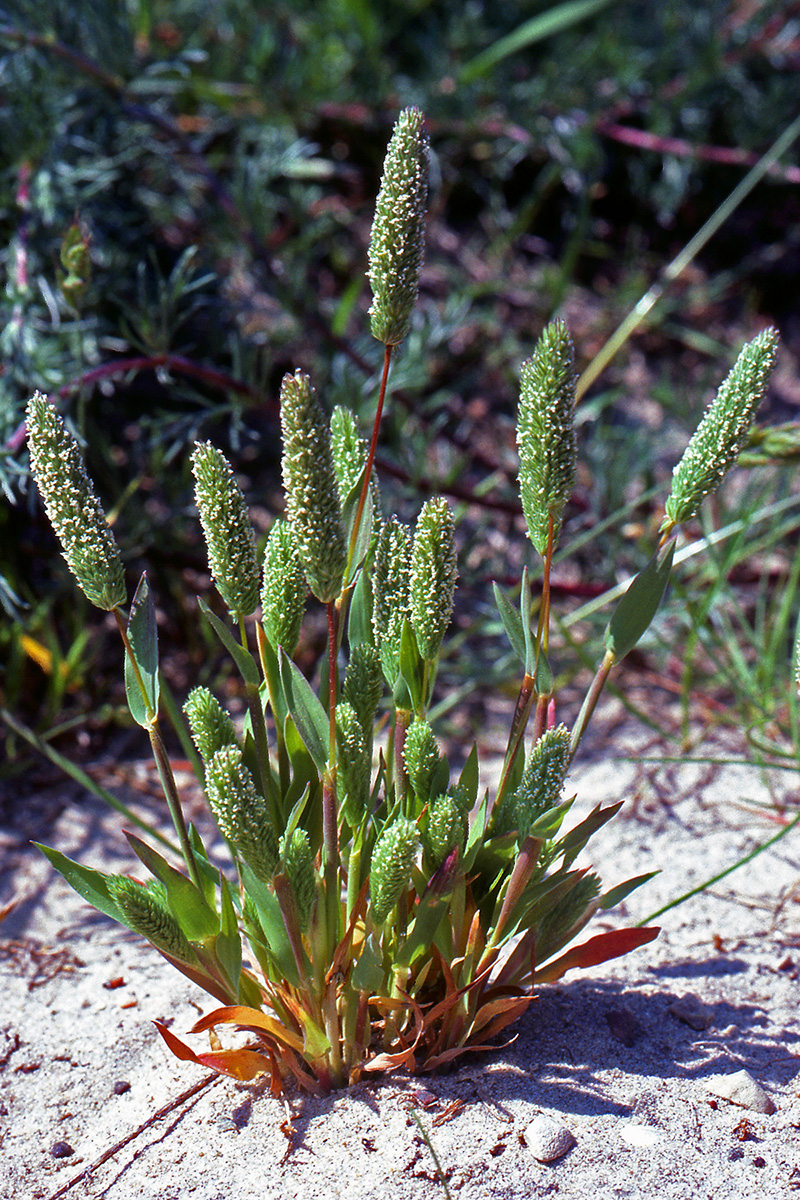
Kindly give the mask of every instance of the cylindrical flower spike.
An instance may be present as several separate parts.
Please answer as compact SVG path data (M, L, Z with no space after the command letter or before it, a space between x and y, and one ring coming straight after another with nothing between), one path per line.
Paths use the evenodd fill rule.
M276 521L271 528L266 542L261 596L263 629L274 650L281 646L289 657L294 655L299 640L304 612L307 585L301 562L295 533L288 521Z
M450 794L439 795L432 803L424 839L426 854L433 868L437 868L457 845L462 850L466 832L466 820L456 799Z
M384 683L379 652L372 644L365 642L352 648L342 687L343 698L351 705L357 714L366 738L370 736L383 692Z
M370 912L375 923L380 924L386 919L410 882L412 868L419 849L419 840L415 823L404 818L399 818L382 832L374 848L371 861L370 886L371 893Z
M686 522L695 516L703 499L716 490L727 472L736 460L764 396L777 355L778 335L774 329L766 329L742 349L733 368L719 389L674 471L671 493L666 504L666 513L662 529L668 529Z
M439 748L432 730L428 722L421 718L415 718L407 730L403 750L405 766L416 801L420 807L429 801L433 777L440 760Z
M146 887L125 876L109 878L107 884L109 893L124 915L131 928L144 937L157 949L187 964L197 963L197 957L173 915L155 893Z
M359 434L354 416L350 410L342 406L337 406L332 413L330 425L332 454L341 504L343 505L348 495L358 482L368 457L368 447L366 441ZM373 466L370 482L374 516L376 526L380 519L380 497L377 475Z
M231 717L221 706L218 701L208 689L198 685L188 696L183 709L188 721L192 738L203 762L207 764L218 750L224 747L237 744L236 731Z
M436 659L452 615L457 569L453 515L444 497L435 497L427 501L419 515L415 531L411 556L409 583L409 596L411 619L421 656L430 662Z
M124 604L127 597L123 567L115 540L88 476L77 444L56 410L38 391L30 401L27 410L27 429L32 472L43 500L48 517L60 542L67 565L89 600L99 608L110 611Z
M284 377L280 396L283 437L282 471L287 503L287 515L296 536L300 558L311 591L323 604L335 600L342 588L347 553L339 496L330 443L330 432L321 406L307 376L299 372Z
M272 825L266 800L258 794L252 775L243 761L241 750L236 746L227 746L218 750L206 767L206 796L221 832L233 845L262 881L270 882L278 865L279 853L278 840Z
M351 826L356 827L361 823L365 814L369 791L370 763L364 729L355 709L346 700L336 706L337 741L338 751L336 778L337 796L342 814Z
M399 345L408 334L413 308L417 298L419 279L424 253L424 225L427 201L429 152L422 114L414 107L402 111L397 121L387 150L372 229L369 250L369 278L373 294L373 302L370 311L372 335L387 346Z
M569 762L570 746L570 731L562 724L544 732L531 750L518 788L514 798L515 819L519 845L523 843L531 826L539 816L560 802Z
M575 375L572 343L564 322L554 321L544 329L531 358L522 363L517 438L520 460L519 476L522 506L530 538L539 553L544 556L547 550L552 518L554 547L560 531L564 507L572 491L575 476L576 446L573 425L573 411L575 400Z
M298 921L301 933L307 929L316 895L316 875L313 856L307 832L303 829L296 828L287 842L285 838L281 838L281 850L285 872L291 884L297 909Z
M259 600L259 575L255 538L243 495L229 463L223 454L209 443L198 443L192 456L193 472L195 480L195 497L206 542L210 569L216 587L235 620L254 612Z
M410 616L409 601L409 575L411 556L411 531L393 515L384 525L378 540L373 573L373 608L372 619L375 642L379 652L384 675L390 687L394 687L398 676L401 640L404 621Z

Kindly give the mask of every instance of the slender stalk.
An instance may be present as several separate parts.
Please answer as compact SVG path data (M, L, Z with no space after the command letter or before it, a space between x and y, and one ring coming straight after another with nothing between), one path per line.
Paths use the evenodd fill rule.
M533 677L526 673L521 685L511 726L502 773L495 800L495 806L499 804L503 797L507 788L511 770L523 741L535 693L535 683Z
M179 841L184 860L191 879L198 890L202 891L202 884L181 807L178 791L167 752L155 723L147 728L160 779L170 813Z
M615 658L611 650L607 650L600 666L585 697L582 707L572 733L570 748L570 761L574 756L580 741L593 713L611 669L614 664Z
M261 783L262 793L267 800L273 825L278 832L283 828L283 816L279 797L276 791L272 777L268 742L263 708L258 685L254 683L245 683L245 694L251 725ZM242 615L239 621L240 640L243 648L249 652L249 647L245 619Z

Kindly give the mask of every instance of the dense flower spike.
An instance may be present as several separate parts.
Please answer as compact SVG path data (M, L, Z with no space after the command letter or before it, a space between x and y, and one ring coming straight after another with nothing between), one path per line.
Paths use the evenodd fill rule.
M210 570L217 590L235 619L252 614L259 602L259 574L254 533L242 493L229 463L223 454L209 443L197 443L192 457L196 502L206 542Z
M261 594L262 624L267 638L274 650L280 646L291 657L295 652L299 640L304 612L307 585L300 558L295 532L288 521L276 521L271 527L266 543Z
M520 463L519 478L522 504L529 535L538 552L543 556L547 550L551 518L553 526L553 546L558 540L564 507L574 485L576 452L573 418L575 398L575 375L572 344L565 325L560 321L554 321L544 329L531 358L522 363L520 381L520 399L517 434Z
M344 504L348 495L358 482L368 457L368 447L364 438L359 434L354 416L350 410L342 406L337 406L333 411L330 424L332 454L341 503ZM373 466L370 483L375 525L380 521L380 499L377 475Z
M285 872L291 884L297 908L298 920L301 931L307 930L316 894L316 875L311 847L306 830L299 828L294 830L289 839L281 838L281 852Z
M449 793L439 796L432 802L424 839L426 854L434 868L439 866L454 847L463 848L466 831L466 819L456 798Z
M415 823L404 818L398 818L382 832L372 853L370 886L371 896L370 911L374 922L379 925L385 920L409 884L413 865L420 845Z
M197 957L174 917L154 891L125 876L108 877L107 884L109 893L125 917L131 928L144 937L157 949L187 964L197 963Z
M407 730L403 750L405 766L416 801L420 807L429 801L433 777L440 760L440 752L430 724L422 718L415 718Z
M374 295L370 311L372 335L388 347L402 342L408 334L412 311L417 298L419 279L424 253L424 224L427 201L429 154L422 114L414 107L402 111L396 123L386 154L369 247L369 280Z
M351 826L358 826L365 815L370 783L369 774L371 765L365 731L356 711L347 701L337 704L336 715L338 752L336 777L337 795L342 813Z
M218 750L226 746L237 744L237 737L233 722L230 716L221 706L218 701L206 687L197 686L188 696L183 709L188 721L192 738L203 762L208 764Z
M414 535L409 578L409 596L411 619L421 656L430 662L436 658L452 615L457 569L453 516L447 501L442 497L434 497L426 502L419 516Z
M338 489L330 443L330 432L321 406L307 376L299 372L284 377L281 389L281 418L283 434L283 452L282 467L288 517L296 536L300 558L311 592L324 604L336 599L341 591L347 554Z
M258 794L252 775L243 761L241 750L236 746L227 746L219 749L207 765L206 774L206 796L218 825L225 838L234 845L259 878L266 882L270 881L277 867L279 856L278 840L271 823L266 800Z
M570 731L562 724L545 732L537 741L530 753L514 800L515 822L520 844L526 839L530 827L539 816L560 802L569 761L570 747Z
M54 407L38 391L29 402L27 413L28 442L32 472L43 500L48 517L60 542L67 565L89 600L99 608L110 611L126 603L126 590L123 568L116 543L88 476L77 444Z
M342 689L343 697L353 708L357 714L366 738L371 737L373 723L382 697L384 684L380 655L376 647L366 642L353 647L346 671Z
M774 329L766 329L742 349L733 368L719 389L674 471L671 493L666 504L666 514L662 529L682 524L695 516L703 499L715 490L737 458L765 394L777 354L778 336Z
M400 648L404 621L410 616L409 601L409 576L411 557L411 531L393 515L384 525L378 540L373 573L373 631L384 675L391 688L398 677Z

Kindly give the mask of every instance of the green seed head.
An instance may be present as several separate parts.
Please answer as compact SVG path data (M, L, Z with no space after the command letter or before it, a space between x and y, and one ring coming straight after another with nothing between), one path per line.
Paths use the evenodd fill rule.
M666 514L662 528L667 529L686 522L695 516L703 499L716 490L729 469L736 461L766 390L777 355L778 335L774 329L766 329L743 348L733 368L719 389L674 471L671 493L666 505Z
M330 443L330 433L323 411L307 376L299 372L284 377L281 389L281 417L283 433L283 480L287 503L287 515L296 536L300 558L310 589L317 599L324 603L334 600L341 592L347 554L338 489Z
M529 828L540 816L560 802L569 761L570 743L570 733L563 724L546 731L537 741L529 755L521 781L514 798L514 823L518 832L518 839L520 846L528 835Z
M286 521L277 521L271 528L266 542L261 596L263 629L274 650L281 646L289 656L293 656L299 640L304 612L307 586L301 563L294 528Z
M427 857L433 869L440 865L454 847L463 848L466 832L466 820L457 799L452 794L445 794L436 798L431 805L424 842Z
M410 616L409 601L409 576L411 557L411 534L409 529L393 515L384 525L378 540L373 573L373 631L385 678L390 687L394 687L399 673L399 661L402 632L405 619Z
M223 454L209 443L198 443L192 456L193 472L195 480L195 497L206 542L210 570L216 587L232 615L237 620L254 612L259 600L259 575L255 538L243 496L229 463Z
M60 542L67 565L89 600L99 608L110 611L124 604L127 596L123 569L117 546L101 505L90 482L77 444L54 407L37 391L29 403L27 411L27 429L32 472L43 500L48 517Z
M387 150L369 246L369 280L374 295L370 311L372 335L387 346L399 345L408 334L413 308L416 301L424 251L424 224L427 201L429 153L422 115L415 107L401 111Z
M125 876L109 877L107 884L109 893L125 917L131 928L144 937L157 949L187 964L197 963L196 955L165 902L155 891L140 884Z
M338 751L336 778L337 796L344 817L352 827L359 826L365 814L369 793L371 763L363 727L355 709L344 700L336 706L337 743Z
M409 592L411 619L421 656L430 662L436 658L452 615L457 569L453 515L444 497L435 497L425 503L419 516L414 536L410 567Z
M330 427L332 452L340 499L342 506L348 495L357 484L367 461L368 451L367 443L359 434L353 414L350 410L342 406L337 406L332 413ZM373 467L370 482L370 489L372 497L375 526L380 521L380 499L377 475Z
M371 900L370 909L373 920L377 925L383 923L409 884L413 865L420 845L415 823L404 818L398 818L379 836L372 854L370 884Z
M431 727L428 722L420 718L415 718L407 730L403 750L405 766L415 798L420 806L426 804L430 797L430 790L434 774L440 761L439 749Z
M519 478L522 504L529 535L540 555L546 554L552 521L554 546L559 535L564 507L574 485L576 452L573 418L575 398L575 376L572 345L566 326L560 321L554 321L545 328L531 358L522 364L517 439L520 458Z
M382 695L384 686L380 655L376 647L369 643L362 643L352 648L344 679L342 690L343 697L353 708L357 714L366 738L370 737Z
M196 686L188 696L183 709L188 721L192 738L204 763L210 762L216 752L223 747L237 744L236 732L231 718L208 689Z
M206 766L206 797L219 827L225 838L232 844L262 881L270 882L277 868L279 853L277 837L271 823L266 800L257 792L253 778L242 758L242 753L238 746L229 745L218 750Z
M313 855L306 831L298 828L294 830L287 843L286 837L281 839L281 853L284 865L284 870L291 884L297 908L299 925L302 932L307 929L316 896L316 874Z

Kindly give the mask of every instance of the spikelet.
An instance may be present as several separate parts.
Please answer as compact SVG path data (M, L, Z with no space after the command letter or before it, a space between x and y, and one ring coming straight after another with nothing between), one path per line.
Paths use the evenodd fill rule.
M661 528L668 530L689 520L695 516L703 499L716 490L727 472L736 460L745 441L757 410L764 397L777 354L778 336L774 329L766 329L742 349L733 368L722 384L674 470L671 493L666 504L666 514Z
M316 875L311 847L309 841L308 835L304 829L296 828L288 840L284 836L281 840L281 854L283 861L283 869L291 884L297 910L299 925L302 933L308 926L316 895Z
M189 724L191 736L203 762L207 764L218 750L226 746L237 744L236 732L231 717L221 706L218 701L207 688L199 686L194 688L187 698L183 710Z
M242 753L238 746L225 746L216 752L206 767L206 794L210 808L224 837L232 844L262 881L270 882L278 865L279 851L277 838L271 823L266 800L257 792L253 778L242 758Z
M370 911L374 922L379 925L386 919L410 882L412 868L419 849L419 840L415 823L404 818L398 818L382 832L376 843L371 860L370 887L371 892Z
M330 432L321 407L307 376L298 371L293 375L287 374L283 379L280 398L283 439L282 472L287 504L287 515L295 533L301 562L311 591L323 604L335 600L341 591L347 554L338 490L330 443Z
M262 623L265 634L274 650L281 646L289 657L294 655L299 640L304 612L307 585L300 559L295 532L288 521L276 521L271 528L266 542L261 595Z
M229 463L223 454L209 443L197 443L192 456L192 464L195 481L195 498L207 547L209 565L216 588L235 620L253 613L259 603L259 570L257 561L255 537L243 495Z
M429 801L433 777L440 761L440 752L430 724L424 719L417 717L412 722L407 731L403 748L404 763L415 798L420 807Z
M197 963L197 956L166 904L154 891L125 876L108 877L107 884L109 894L121 911L130 927L143 936L157 949L187 964Z
M368 445L359 433L351 410L339 405L333 411L330 424L331 447L340 500L343 505L348 495L358 482L364 469L368 455ZM370 490L372 498L374 519L376 529L380 519L380 497L377 475L373 466L370 481Z
M48 517L60 542L67 565L89 600L99 608L110 611L124 604L127 597L123 568L116 543L88 476L77 444L54 407L37 391L28 404L27 415L28 442L32 472L43 500Z
M372 644L366 642L357 645L352 648L342 687L343 698L351 705L357 714L366 738L370 737L375 719L383 692L384 683L379 652Z
M457 572L453 516L447 501L442 497L434 497L425 503L418 517L412 548L409 579L409 599L411 619L421 657L430 661L436 659L452 615Z
M344 817L351 826L359 826L364 817L369 793L370 763L364 729L355 709L346 701L341 701L336 708L337 741L338 751L336 777L337 798Z
M369 280L374 295L370 313L372 335L387 346L399 345L408 334L413 308L417 298L419 279L424 253L424 224L427 201L429 150L422 115L415 107L402 110L396 124L386 153L369 246Z
M407 527L393 515L384 525L378 539L373 572L373 608L372 619L374 636L385 678L390 687L394 687L398 676L400 649L404 621L410 616L409 603L409 575L411 555L411 533Z
M466 831L466 820L457 798L448 793L439 796L432 802L424 838L425 851L432 867L436 868L443 862L451 850L455 847L463 848Z
M520 844L524 841L532 824L545 812L560 802L569 761L570 743L570 732L563 724L546 731L537 741L529 754L525 769L514 799L514 820Z
M517 438L520 460L519 480L523 511L531 540L541 556L547 552L551 517L553 524L553 546L558 540L564 507L574 485L576 452L573 418L575 395L575 376L572 344L566 327L562 321L554 321L544 329L531 358L522 363Z

